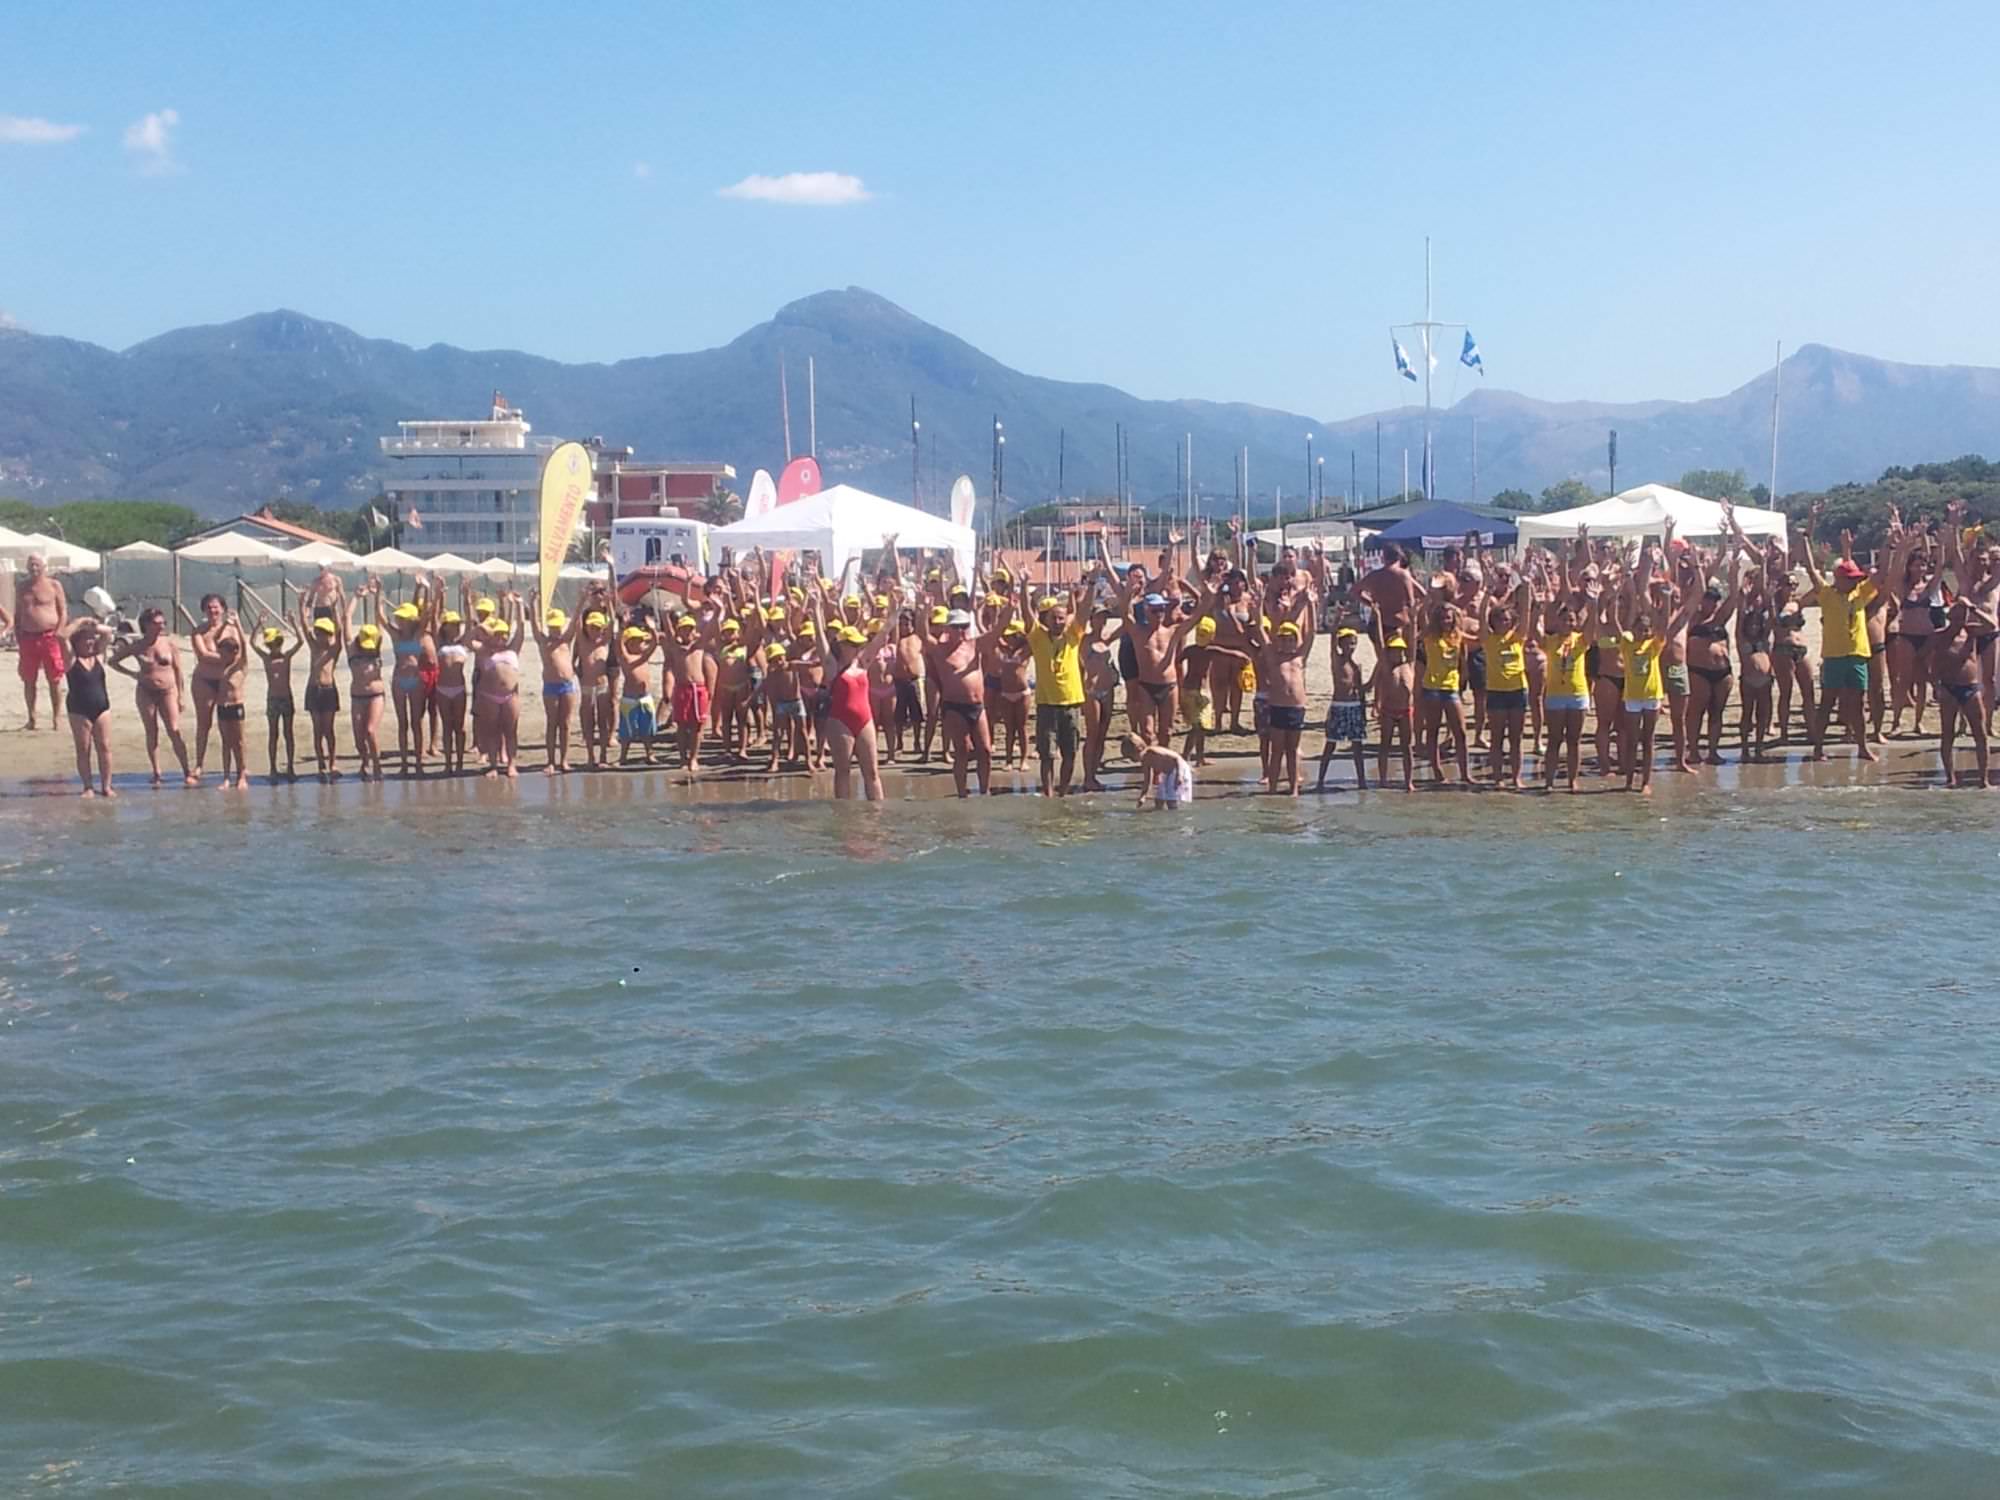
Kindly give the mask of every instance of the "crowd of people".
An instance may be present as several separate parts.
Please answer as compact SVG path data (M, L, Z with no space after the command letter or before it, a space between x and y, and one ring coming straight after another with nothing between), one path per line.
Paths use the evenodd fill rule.
M1636 544L1590 537L1502 560L1469 539L1426 566L1389 544L1364 576L1336 578L1320 551L1285 548L1267 569L1241 544L1183 563L1178 534L1155 562L1114 568L1106 555L1064 586L994 567L963 579L947 561L905 572L891 535L871 576L853 563L836 579L752 553L670 608L621 604L609 579L587 586L574 612L425 575L402 603L325 572L289 617L248 595L240 612L209 594L181 640L157 607L120 635L92 616L71 618L62 586L34 558L17 583L13 616L31 730L45 684L52 728L68 717L84 794L113 796L107 669L131 677L155 787L163 738L186 786L202 785L214 743L225 788L249 785L245 687L253 669L265 673L266 763L271 780L296 779L295 711L308 715L312 769L325 781L339 776L343 686L348 744L361 778L519 774L523 644L536 640L545 724L540 767L549 776L664 761L690 780L713 767L830 771L834 797L881 799L884 764L946 762L959 796L992 791L995 768L1026 771L1031 735L1041 794L1105 791L1107 764L1132 765L1140 804L1183 805L1222 736L1255 736L1263 788L1296 797L1307 785L1300 749L1310 719L1324 734L1313 787L1322 791L1343 755L1365 789L1371 749L1376 781L1415 790L1419 764L1440 784L1486 783L1512 789L1578 790L1588 741L1594 774L1646 794L1660 762L1681 773L1724 763L1725 711L1736 701L1736 755L1753 762L1795 742L1820 759L1836 730L1868 761L1887 735L1920 734L1934 705L1944 783L1958 786L1957 739L1968 737L1985 787L2000 624L2000 555L1953 505L1940 527L1891 516L1886 546L1864 567L1846 533L1825 557L1808 523L1794 548L1746 538L1725 506L1726 535L1707 547L1672 535ZM1309 703L1307 668L1320 635L1330 635L1328 702ZM1817 680L1808 666L1807 606L1820 611L1821 659ZM193 701L192 751L182 720Z

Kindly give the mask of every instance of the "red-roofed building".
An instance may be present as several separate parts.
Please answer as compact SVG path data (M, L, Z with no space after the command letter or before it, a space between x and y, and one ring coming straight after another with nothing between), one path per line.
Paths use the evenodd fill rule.
M222 521L187 536L180 545L234 532L253 537L274 547L286 550L315 542L345 547L344 540L274 517L267 506L256 512Z
M595 530L607 530L613 519L662 516L673 510L696 518L709 502L728 492L736 476L733 466L718 462L667 462L635 463L610 451L598 452L596 480L597 498L586 506L585 522Z

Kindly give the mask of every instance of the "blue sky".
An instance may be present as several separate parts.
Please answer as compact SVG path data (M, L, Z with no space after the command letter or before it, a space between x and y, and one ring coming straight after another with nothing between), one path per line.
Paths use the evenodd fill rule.
M1781 338L1920 362L1996 363L1992 146L2000 116L1990 78L2000 13L1994 5L1027 5L392 5L353 0L344 7L14 4L0 18L0 309L24 326L119 347L168 329L285 305L382 337L601 360L723 343L798 295L858 283L1034 374L1109 381L1144 396L1248 400L1333 418L1400 403L1386 329L1421 309L1423 236L1433 236L1440 317L1472 324L1495 385L1557 400L1717 395L1758 373ZM803 205L721 195L748 177L811 172L859 178L862 201Z

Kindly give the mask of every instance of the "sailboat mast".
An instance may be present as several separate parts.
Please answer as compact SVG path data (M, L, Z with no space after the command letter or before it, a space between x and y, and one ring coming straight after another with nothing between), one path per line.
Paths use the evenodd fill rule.
M789 414L789 404L785 364L781 359L780 368L780 386L783 438L787 465L792 461L793 454Z
M809 406L809 453L816 457L816 392L814 359L809 355L808 366Z

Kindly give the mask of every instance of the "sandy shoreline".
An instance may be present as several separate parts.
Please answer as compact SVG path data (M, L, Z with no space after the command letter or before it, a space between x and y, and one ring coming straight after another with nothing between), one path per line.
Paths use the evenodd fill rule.
M1851 747L1830 743L1828 763L1812 763L1798 742L1776 749L1764 763L1739 763L1735 750L1738 704L1731 701L1723 739L1727 775L1740 785L1779 785L1793 779L1853 781L1857 776L1917 785L1935 782L1939 774L1935 735L1889 741L1873 768L1856 760ZM27 733L14 654L0 653L8 696L0 699L0 794L46 795L77 792L73 745L66 718L53 733L47 726L46 689L37 689L43 728ZM737 767L711 750L692 789L676 766L661 761L592 773L573 767L568 778L655 780L659 791L700 800L798 800L832 796L832 773L794 770L766 776L761 755ZM149 780L143 733L129 679L111 673L114 783L121 792L147 791ZM1210 734L1210 765L1199 774L1199 794L1205 798L1257 791L1257 746L1254 734ZM543 779L545 727L536 644L529 638L523 648L520 742L522 778ZM1301 772L1309 794L1324 741L1319 726L1331 693L1330 660L1324 644L1316 643L1307 676L1312 710L1301 748ZM954 795L948 764L934 758L925 765L906 760L884 766L886 794L893 799ZM246 683L248 762L255 788L268 786L264 675L257 670ZM1003 770L996 761L993 784L995 792L1031 794L1038 788L1032 744L1025 771ZM1131 796L1132 768L1116 758L1116 740L1124 725L1122 711L1114 720L1106 775L1115 795ZM309 718L301 711L294 722L300 782L312 783ZM1621 784L1592 775L1594 718L1585 722L1583 776L1591 791ZM345 706L337 723L343 779L353 779L355 766ZM1660 768L1655 779L1663 791L1678 785L1713 785L1713 774L1677 775ZM388 707L381 733L391 782L395 780L395 711ZM211 739L204 787L219 790L220 746ZM1342 755L1330 767L1330 784L1351 786L1352 756ZM160 749L168 790L183 790L164 740ZM191 756L196 746L191 703L182 721ZM1972 771L1970 746L1960 743L1961 775ZM1523 771L1532 781L1540 767L1531 754ZM580 741L573 731L571 762L581 762ZM1660 736L1663 757L1670 742L1663 717ZM1484 759L1475 751L1472 772L1480 777ZM1371 748L1367 775L1375 781L1375 759ZM1425 767L1418 765L1419 790L1425 786ZM434 764L429 779L443 781ZM655 750L665 757L665 739Z

